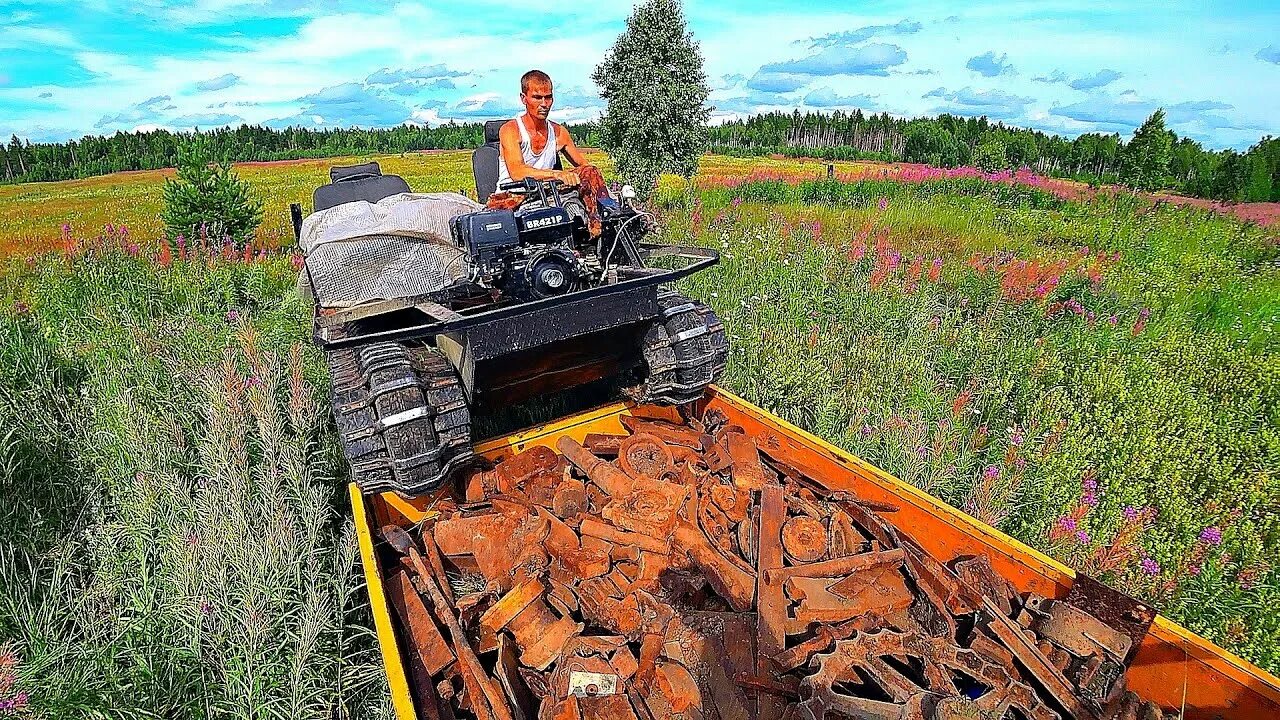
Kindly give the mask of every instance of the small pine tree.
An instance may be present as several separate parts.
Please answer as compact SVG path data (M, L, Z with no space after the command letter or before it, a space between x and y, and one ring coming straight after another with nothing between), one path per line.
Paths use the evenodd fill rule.
M180 150L176 179L166 179L164 188L162 218L170 238L181 234L192 238L203 228L210 237L219 238L228 236L238 245L243 245L251 239L262 219L262 203L254 197L249 186L232 171L229 162L213 162L205 140L198 136Z
M1134 188L1149 191L1158 189L1164 185L1169 169L1174 138L1173 134L1165 128L1165 114L1162 108L1153 112L1135 132L1133 138L1121 153L1119 174L1122 182Z
M648 0L637 7L627 21L626 28L592 74L592 79L601 89L601 96L608 104L600 123L601 145L613 159L621 176L631 183L643 198L651 194L660 173L669 172L690 178L697 170L699 157L706 145L710 109L705 103L710 91L697 45L688 31L679 0Z

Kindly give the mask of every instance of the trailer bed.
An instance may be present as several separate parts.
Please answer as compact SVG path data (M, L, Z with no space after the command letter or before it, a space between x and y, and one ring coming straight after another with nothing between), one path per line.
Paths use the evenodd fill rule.
M987 556L993 568L1019 590L1059 599L1067 595L1076 579L1073 570L842 450L713 385L697 410L716 409L745 430L761 449L783 461L821 476L831 488L853 491L862 499L899 508L886 519L942 562L965 555ZM1128 669L1128 688L1168 710L1181 710L1186 718L1249 720L1280 717L1280 679L1158 615ZM407 500L391 493L364 496L353 483L350 491L368 591L394 705L399 720L417 720L401 645L389 607L376 528L390 524L409 527L430 516L430 498ZM477 455L498 461L534 446L554 447L563 435L582 442L588 433L625 433L620 417L632 413L634 405L617 402L475 446ZM650 416L663 411L648 406L644 412Z

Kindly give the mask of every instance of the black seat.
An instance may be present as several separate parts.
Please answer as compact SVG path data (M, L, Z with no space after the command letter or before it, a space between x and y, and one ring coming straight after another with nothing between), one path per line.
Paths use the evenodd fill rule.
M500 143L499 134L502 127L509 120L491 120L484 123L484 144L473 151L472 161L473 175L475 179L478 202L484 203L497 188L500 152ZM555 165L556 170L562 169L561 159L558 154Z
M395 175L383 175L377 161L351 166L335 166L330 169L331 183L316 189L313 195L313 211L325 210L344 203L359 201L375 202L394 194L410 192L410 187L404 179Z

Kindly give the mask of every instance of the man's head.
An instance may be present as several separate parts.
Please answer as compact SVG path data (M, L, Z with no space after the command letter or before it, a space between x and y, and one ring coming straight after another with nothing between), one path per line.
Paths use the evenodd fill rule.
M531 116L544 121L547 117L553 104L553 93L551 77L544 72L536 69L526 72L521 78L521 99L526 111Z

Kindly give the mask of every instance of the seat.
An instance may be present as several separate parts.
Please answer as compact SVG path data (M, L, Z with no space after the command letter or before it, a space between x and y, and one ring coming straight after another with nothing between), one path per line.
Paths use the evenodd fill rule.
M410 192L410 187L404 179L395 175L383 175L377 161L351 166L336 166L330 169L331 183L316 189L313 195L313 211L325 210L344 203L359 201L375 203L382 199L395 194Z
M484 204L490 195L497 190L499 160L500 156L500 142L499 135L501 128L508 120L486 120L484 127L484 144L474 150L472 157L472 165L478 201ZM561 157L557 154L555 170L562 170Z

